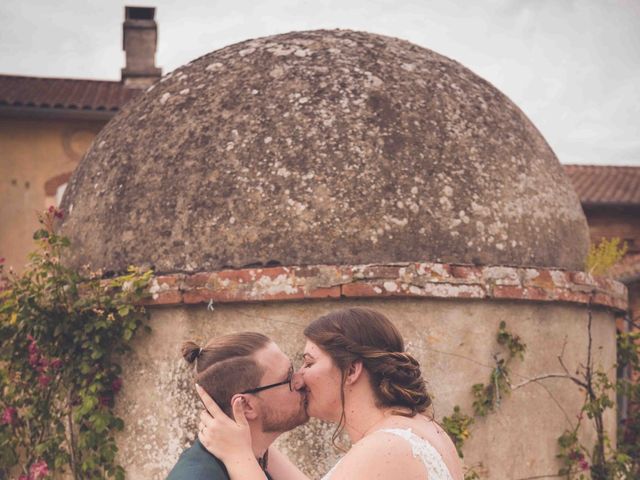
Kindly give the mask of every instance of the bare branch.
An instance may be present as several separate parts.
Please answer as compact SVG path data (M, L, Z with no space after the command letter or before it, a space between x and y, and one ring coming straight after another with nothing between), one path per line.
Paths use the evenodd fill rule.
M536 476L522 477L515 480L532 480L548 478L556 478L564 476L565 475L555 474L550 474L546 475L538 475Z
M478 365L486 368L490 370L494 370L495 366L486 364L478 361L474 358L452 352L449 352L429 347L414 347L421 350L433 352L448 356L451 356L463 359Z
M567 422L567 423L573 427L572 421L569 416L568 414L562 405L555 397L551 392L547 386L542 382L537 382L537 386L538 385L544 389L563 414L564 415Z
M565 477L565 475L555 474L550 474L546 475L538 475L536 476L522 477L515 480L532 480L548 478L554 478Z
M547 374L527 379L527 380L516 385L511 387L513 391L525 386L530 383L537 382L549 378L561 378L568 379L579 385L584 386L580 380L565 373L553 373L551 374Z
M568 340L568 336L565 336L562 349L560 354L557 357L560 364L562 368L565 372L567 376L571 376L568 369L564 363L564 362L563 358L566 347Z

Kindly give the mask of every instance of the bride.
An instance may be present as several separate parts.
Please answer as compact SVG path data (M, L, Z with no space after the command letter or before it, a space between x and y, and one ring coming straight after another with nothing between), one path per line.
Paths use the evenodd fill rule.
M354 480L387 479L402 475L403 480L463 480L462 464L452 441L443 429L431 418L423 415L431 404L417 361L404 350L404 342L397 328L381 313L369 309L352 308L333 312L312 322L303 332L307 340L298 384L306 393L307 411L310 416L336 424L333 442L344 429L353 446L322 480ZM254 457L247 421L244 416L241 396L232 404L235 421L229 418L202 389L197 389L207 409L201 416L200 441L210 452L223 461L232 480L261 480L267 478ZM308 478L273 446L269 451L268 473L275 480L304 480Z

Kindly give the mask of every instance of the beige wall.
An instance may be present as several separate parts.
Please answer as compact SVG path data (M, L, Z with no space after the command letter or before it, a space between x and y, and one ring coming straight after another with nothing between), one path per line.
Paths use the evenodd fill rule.
M48 119L37 120L20 118L0 117L0 257L6 257L6 266L13 266L15 270L20 271L26 261L27 254L33 249L32 236L38 226L37 214L55 202L55 196L45 194L45 184L59 175L72 172L86 150L105 122L101 121L62 120Z
M486 381L491 370L492 356L497 350L494 338L500 321L506 321L510 330L520 335L528 346L525 361L514 365L512 379L515 384L528 377L561 371L556 357L568 337L564 358L570 371L585 360L587 345L587 314L584 307L550 303L441 300L419 300L327 301L222 305L209 312L205 306L154 308L151 317L152 334L137 338L134 350L125 362L125 384L117 406L127 425L119 438L120 458L131 479L163 479L183 449L193 441L196 428L198 403L193 395L191 375L179 353L180 342L189 338L204 341L213 336L241 330L256 330L269 334L292 358L303 348L302 329L309 321L330 310L351 305L366 305L386 313L401 329L410 350L419 358L433 395L437 420L449 414L457 403L470 412L472 400L469 392L472 384ZM465 451L467 464L472 465L481 461L486 469L486 478L501 479L553 474L558 471L556 439L578 414L583 396L575 385L564 379L550 379L544 385L530 384L505 399L498 413L477 421ZM337 458L329 443L332 427L317 421L281 437L280 444L312 478L320 478ZM599 309L594 316L594 349L599 363L615 377L615 321L611 313ZM615 431L615 421L612 415L608 420L609 431Z

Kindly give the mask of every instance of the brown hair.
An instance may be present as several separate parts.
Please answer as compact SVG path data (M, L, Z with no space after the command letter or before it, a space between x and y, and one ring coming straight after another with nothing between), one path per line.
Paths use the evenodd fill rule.
M202 348L192 341L185 342L182 346L182 354L185 360L190 363L195 362L196 381L218 404L227 415L231 416L231 399L234 394L258 387L264 373L262 366L257 363L254 357L255 353L272 341L263 334L252 332L241 332L213 338Z
M342 412L340 421L333 436L334 444L345 423L344 402L344 383L349 368L355 361L361 361L368 374L378 407L393 407L396 414L412 417L427 410L431 404L431 400L422 377L419 364L415 358L405 351L403 339L396 327L382 314L371 309L359 308L349 308L330 313L315 320L305 328L304 335L328 354L342 373L342 385L341 390Z

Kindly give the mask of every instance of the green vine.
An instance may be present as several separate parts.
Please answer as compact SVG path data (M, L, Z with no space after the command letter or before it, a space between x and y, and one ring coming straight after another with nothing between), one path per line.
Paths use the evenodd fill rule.
M490 381L486 384L480 383L472 385L472 392L474 400L473 405L474 415L483 417L492 412L500 405L502 399L511 392L511 387L509 375L509 367L511 362L516 358L523 360L526 349L526 345L521 341L520 337L511 333L506 330L506 324L503 320L499 326L498 332L496 336L497 343L502 346L504 351L499 354L494 355L495 366L490 376Z
M145 309L135 304L145 296L152 272L130 268L126 274L106 281L100 279L99 273L80 273L64 266L60 259L70 246L68 239L55 233L54 223L63 213L52 207L40 217L41 228L33 235L38 247L30 256L30 262L23 275L5 274L0 264L0 275L3 279L0 295L0 400L0 477L19 476L19 480L40 480L65 472L77 480L82 479L124 478L124 470L115 460L117 449L113 432L123 429L123 421L114 414L114 400L123 385L118 357L128 351L131 340L146 320Z
M476 417L484 417L498 408L502 399L511 392L529 383L542 381L547 378L565 378L577 385L586 396L577 419L576 425L564 431L558 439L559 452L557 456L562 465L556 475L571 480L637 480L640 475L640 332L636 330L629 333L620 333L617 338L618 354L617 367L626 371L628 375L614 384L602 368L594 368L592 353L592 311L589 305L588 314L588 346L587 361L572 375L565 366L561 354L557 357L565 373L542 375L515 386L510 382L509 371L510 363L516 358L523 360L526 346L519 337L507 331L505 322L501 322L496 338L499 345L503 347L503 352L494 356L495 364L487 384L478 383L472 386L473 404L473 416L466 415L457 404L452 415L443 419L443 426L452 438L461 457L463 444L471 435L470 428ZM629 412L618 431L617 448L613 448L604 428L604 415L606 411L615 407L615 393L623 395L629 403ZM578 440L585 417L590 421L596 433L596 443L589 449ZM481 478L474 467L465 472L465 480Z
M481 383L474 384L471 389L473 400L473 416L467 414L462 411L459 405L454 406L453 415L442 418L442 425L452 439L461 458L465 457L463 451L464 442L471 436L470 428L475 422L475 417L484 417L498 408L503 398L509 394L512 389L509 376L510 363L517 358L522 360L527 346L521 341L520 337L509 332L506 328L506 322L501 321L496 336L497 344L502 347L502 351L494 355L495 364L487 384ZM476 468L472 467L465 472L465 480L475 480L481 478Z
M618 451L633 460L631 472L636 478L640 478L640 326L635 325L636 330L631 332L624 332L619 334L617 343L618 369L625 373L624 377L618 380L616 387L618 394L627 399L627 407L626 418L622 418L618 430L617 443Z
M471 436L470 429L471 425L475 422L474 418L464 413L461 409L459 405L456 405L451 416L442 418L442 425L454 442L459 456L463 459L464 455L462 449L464 442Z
M640 370L640 331L631 333L620 333L617 338L618 354L618 368L628 369L629 378L619 378L616 384L612 383L604 371L594 369L590 357L588 363L579 369L573 380L580 385L585 394L585 399L575 427L564 432L558 440L560 451L558 457L562 463L559 474L570 480L581 480L589 478L595 480L637 480L640 476L640 444L638 443L640 427L640 385L637 379L637 374ZM629 416L618 428L617 448L613 447L604 427L604 416L606 411L616 407L614 400L616 393L624 395L629 403ZM591 421L596 433L596 443L590 450L578 440L584 415ZM591 311L589 311L589 344L591 344Z

